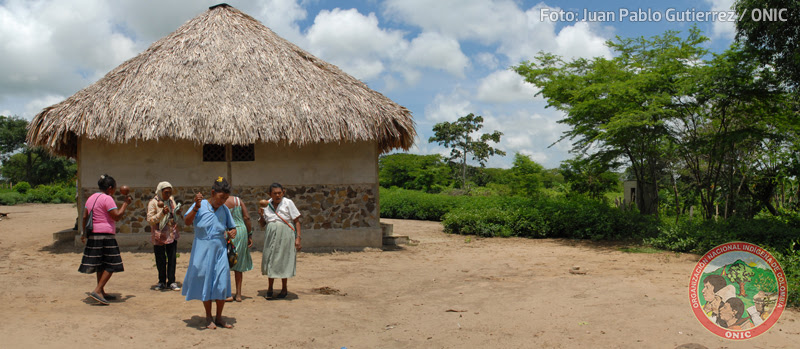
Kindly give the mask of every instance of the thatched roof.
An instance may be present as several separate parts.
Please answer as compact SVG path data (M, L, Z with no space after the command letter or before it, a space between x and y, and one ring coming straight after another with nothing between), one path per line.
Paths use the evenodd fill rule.
M333 65L319 59L279 36L253 18L234 8L224 4L213 7L153 44L144 52L120 65L98 81L59 103L46 108L32 119L28 133L29 144L44 146L56 154L75 157L78 138L100 139L115 143L143 140L177 139L194 141L200 144L245 144L263 142L302 146L307 144L367 141L377 142L382 152L397 148L408 149L413 143L416 133L410 112Z

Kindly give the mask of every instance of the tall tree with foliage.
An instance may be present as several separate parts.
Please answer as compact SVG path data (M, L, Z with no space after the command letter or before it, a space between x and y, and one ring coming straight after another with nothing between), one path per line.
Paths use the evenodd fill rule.
M25 146L27 130L26 129L28 122L25 120L18 117L10 117L0 115L0 161L7 159L12 154Z
M490 156L497 155L505 156L505 152L489 145L489 140L497 144L500 140L502 133L496 130L491 133L484 133L479 137L473 138L472 134L480 130L483 126L483 118L470 113L454 122L447 122L437 123L433 128L434 136L429 138L430 143L436 142L445 147L451 149L450 161L456 161L461 163L461 179L462 187L466 188L467 176L467 162L469 155L483 167Z
M25 181L32 185L44 184L67 180L73 178L77 169L73 160L52 155L42 148L38 147L31 148L26 145L27 121L21 118L0 116L0 160L2 164L0 172L4 178L13 182Z
M594 154L597 158L612 161L623 159L629 164L639 184L644 199L636 202L640 211L649 214L658 213L658 181L667 165L662 159L670 140L667 121L677 112L676 97L683 95L683 79L693 73L697 62L706 52L700 45L708 40L694 27L684 39L672 31L652 38L619 38L605 43L618 54L613 58L576 59L568 62L553 54L541 53L532 61L523 62L513 69L528 81L540 88L539 94L547 99L548 105L566 113L566 117L558 122L571 126L562 138L573 140L573 152L581 154Z
M406 189L417 190L422 190L428 192L437 192L446 187L450 184L450 167L444 163L441 155L421 155L402 153L382 155L378 160L379 172L379 182L382 187L389 188L394 186Z
M737 39L745 44L745 47L753 51L759 56L762 63L773 66L780 74L784 81L793 85L796 89L800 87L800 3L796 0L737 0L734 4L735 11L740 14L736 21ZM763 16L766 14L779 17L768 20Z
M511 170L512 186L512 194L529 196L538 192L543 187L543 177L544 167L532 160L529 156L518 153L516 152Z
M573 192L583 194L595 199L601 199L604 193L617 189L620 185L620 175L609 170L608 166L609 164L602 161L597 161L590 158L585 158L577 157L577 158L566 160L561 163L560 170L561 173Z

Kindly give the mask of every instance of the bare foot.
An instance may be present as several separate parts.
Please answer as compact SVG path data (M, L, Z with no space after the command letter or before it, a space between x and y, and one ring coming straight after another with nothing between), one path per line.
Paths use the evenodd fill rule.
M237 302L241 302L242 300L242 296L240 295L236 295L234 298L235 301Z
M207 322L206 328L209 329L216 329L217 327L217 326L214 321L210 318L206 318Z
M222 320L220 319L219 319L215 321L216 326L222 327L228 329L233 328L233 325L228 324Z

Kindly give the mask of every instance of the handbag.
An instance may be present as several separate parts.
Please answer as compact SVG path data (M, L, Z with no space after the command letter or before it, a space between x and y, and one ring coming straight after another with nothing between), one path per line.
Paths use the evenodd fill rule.
M86 224L83 231L83 235L88 235L88 234L93 232L93 210L99 197L98 195L89 213Z
M238 255L236 251L236 249L232 242L230 238L228 238L227 241L227 253L229 265L229 267L232 267L236 265L238 261Z

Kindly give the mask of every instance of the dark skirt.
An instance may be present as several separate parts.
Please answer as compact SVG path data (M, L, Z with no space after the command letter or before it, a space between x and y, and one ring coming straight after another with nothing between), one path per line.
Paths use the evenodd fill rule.
M78 271L82 273L92 274L101 271L107 271L112 273L125 271L124 269L118 245L114 234L89 233L84 251L84 254Z

